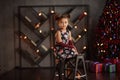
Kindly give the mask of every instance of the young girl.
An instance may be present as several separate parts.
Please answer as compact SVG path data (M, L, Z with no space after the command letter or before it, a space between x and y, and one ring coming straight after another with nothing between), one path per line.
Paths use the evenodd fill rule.
M58 56L56 56L59 60L58 68L59 70L58 69L59 75L59 79L61 80L61 75L63 71L64 65L64 61L69 58L71 58L78 54L76 49L72 42L71 32L67 29L69 20L69 17L70 19L69 15L65 14L66 15L63 15L59 17L57 17L57 23L59 28L56 33L55 36L56 45L55 43L56 49L56 55Z

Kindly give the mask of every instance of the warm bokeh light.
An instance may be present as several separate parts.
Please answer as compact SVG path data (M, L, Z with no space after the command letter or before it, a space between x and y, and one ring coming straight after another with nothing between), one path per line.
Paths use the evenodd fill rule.
M36 52L39 53L39 50L37 48Z
M84 12L84 15L87 15L87 12Z
M87 47L85 46L83 47L84 51Z
M56 11L52 10L51 9L51 13L54 13Z
M39 30L40 33L42 33L42 30Z
M84 28L84 31L87 32L87 30L88 29Z
M103 43L101 43L101 46L103 46Z
M75 29L79 28L77 27L79 26L74 26Z
M41 16L43 14L41 12L37 15Z
M27 36L24 36L24 39L27 39Z
M81 38L81 35L78 35L78 38Z

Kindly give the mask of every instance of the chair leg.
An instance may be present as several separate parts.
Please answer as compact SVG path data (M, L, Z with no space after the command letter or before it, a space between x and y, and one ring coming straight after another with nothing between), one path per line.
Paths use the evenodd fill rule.
M76 56L76 58L75 69L75 70L74 74L75 72L74 76L74 80L76 80L77 69L78 65L78 60Z
M87 75L85 63L84 56L82 55L77 55L76 59L76 63L75 70L74 80L76 80L76 78L85 78L87 80ZM80 72L80 76L76 76L77 72L79 71L78 68L78 63L81 58L83 65L84 74L81 74Z
M85 74L86 80L87 80L87 74L85 62L84 57L83 58L83 65Z

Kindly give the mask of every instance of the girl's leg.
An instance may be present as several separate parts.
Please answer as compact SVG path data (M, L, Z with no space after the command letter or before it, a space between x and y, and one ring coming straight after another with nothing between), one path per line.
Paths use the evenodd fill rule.
M62 74L64 71L64 60L62 59L61 58L58 64L58 68L59 80L62 80Z

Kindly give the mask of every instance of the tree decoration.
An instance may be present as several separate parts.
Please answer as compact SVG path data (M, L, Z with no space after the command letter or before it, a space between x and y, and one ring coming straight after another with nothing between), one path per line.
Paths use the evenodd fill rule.
M102 61L106 59L113 59L117 57L118 58L120 58L120 25L119 21L120 17L120 5L118 5L118 0L107 0L106 3L105 7L104 7L102 15L100 17L98 24L96 28L96 38L95 47L96 51L95 55L97 55L94 57L98 58L96 59Z

